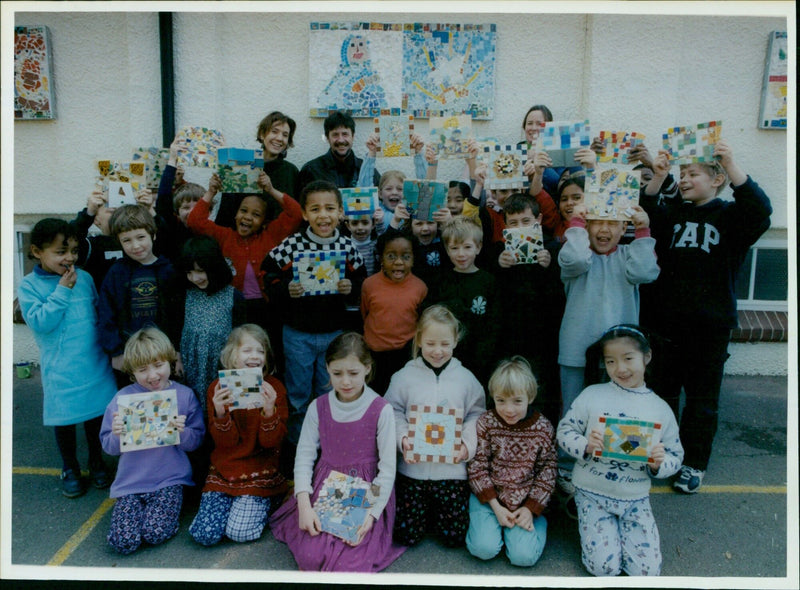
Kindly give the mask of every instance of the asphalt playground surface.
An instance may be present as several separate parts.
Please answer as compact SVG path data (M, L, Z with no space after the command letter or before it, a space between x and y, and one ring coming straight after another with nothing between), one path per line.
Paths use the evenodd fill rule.
M197 504L184 504L179 534L161 546L146 546L129 556L120 556L105 544L113 502L106 491L92 488L81 498L67 499L60 493L60 460L51 428L42 426L42 393L37 370L28 380L13 376L13 397L13 407L4 402L3 411L12 410L12 435L3 438L12 445L12 464L2 466L4 508L10 492L10 511L2 511L2 539L11 541L2 550L1 578L37 580L197 581L293 584L341 583L378 585L539 586L622 586L798 588L798 529L796 495L787 502L787 379L783 377L726 377L723 383L719 428L709 469L701 492L690 497L673 491L667 482L657 481L650 497L660 532L663 558L662 579L620 578L608 581L589 577L581 563L577 524L554 505L547 514L549 537L540 561L530 569L512 566L503 553L485 563L471 556L466 549L447 549L431 538L410 549L381 574L339 575L298 572L291 552L266 530L260 540L242 545L225 540L211 549L196 544L187 532ZM797 464L793 461L790 472L789 494L796 492ZM86 462L85 439L78 428L79 458ZM797 432L793 431L788 442L796 450ZM107 458L110 465L116 465L116 458Z

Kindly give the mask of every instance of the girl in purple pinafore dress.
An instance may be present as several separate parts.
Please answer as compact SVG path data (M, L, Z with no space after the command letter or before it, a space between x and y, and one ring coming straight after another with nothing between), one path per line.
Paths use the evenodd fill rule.
M295 462L295 496L286 501L273 515L270 525L275 538L288 544L301 571L344 571L375 572L383 570L402 554L405 548L391 542L395 513L394 481L396 462L394 414L391 406L365 384L373 369L369 351L361 335L351 332L342 334L332 341L326 353L326 362L333 391L314 400L307 411L298 444ZM358 541L352 544L321 530L320 520L312 507L324 481L332 470L356 476L379 486L380 493L359 533ZM318 448L321 452L319 460L315 465Z

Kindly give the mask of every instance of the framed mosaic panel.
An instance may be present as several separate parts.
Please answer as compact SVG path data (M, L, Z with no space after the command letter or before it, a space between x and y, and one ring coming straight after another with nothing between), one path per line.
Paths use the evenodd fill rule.
M715 146L721 135L722 121L715 121L705 122L694 125L669 128L662 136L663 149L670 153L670 163L679 165L686 164L711 162L715 160L713 154Z
M165 446L171 446L180 444L180 434L174 425L178 416L177 393L175 389L122 395L117 398L118 410L125 426L125 432L120 438L120 452L129 452Z
M346 251L313 251L296 253L293 262L293 270L294 280L300 283L304 289L302 296L308 296L338 293L338 282L344 278L346 259Z
M403 184L403 195L406 207L412 219L431 221L433 220L433 215L437 210L446 206L447 190L447 186L444 182L420 180L405 180Z
M447 116L430 116L429 121L429 140L439 159L459 158L464 159L471 157L467 146L468 140L473 138L472 121L470 115L449 115Z
M360 216L367 215L371 216L375 213L378 196L378 187L355 187L351 188L343 188L339 189L342 195L344 214L347 216Z
M52 69L52 47L48 26L16 26L14 38L14 119L19 120L51 120L56 118L54 85Z
M263 193L257 182L264 165L263 150L223 147L219 147L217 151L218 164L217 169L222 185L222 193Z
M374 119L375 127L375 132L379 138L379 146L376 154L386 157L392 157L409 156L413 155L411 147L411 135L414 131L414 119L413 115L385 115Z
M594 456L620 460L640 462L652 462L650 455L653 446L660 441L661 424L653 422L624 418L616 418L603 416L598 419L603 433L603 449L594 451Z
M638 205L641 185L641 174L639 170L634 170L632 166L606 164L598 165L595 169L586 171L585 190L584 200L587 211L586 219L603 220L601 219L630 221L633 214L632 205Z
M348 475L338 471L332 470L323 482L313 508L320 520L320 524L323 531L350 542L355 542L358 537L358 529L362 526L369 514L370 510L375 504L380 492L379 487L354 475Z
M599 133L599 139L603 146L603 151L599 153L597 161L601 163L628 164L628 153L630 149L644 143L645 135L641 133L624 131L616 132L602 129Z
M247 367L249 368L219 370L218 375L220 387L228 388L232 391L233 402L230 407L232 409L242 409L263 407L263 396L260 394L263 380L262 369L257 367Z
M553 167L565 167L580 166L580 163L575 160L574 155L577 150L591 145L591 136L589 120L582 121L559 121L547 122L539 134L539 147L547 152L551 158Z
M529 179L524 175L523 171L527 158L527 149L509 145L496 144L492 146L484 146L484 159L487 163L487 172L485 186L489 189L520 189L526 186Z
M516 264L536 264L538 261L538 252L543 249L543 232L540 224L536 223L531 226L503 229L504 246L505 250L510 251L515 257Z
M214 129L203 127L197 127L187 126L178 131L177 137L185 141L188 150L179 152L177 160L179 165L186 167L195 167L216 168L218 163L218 149L226 145L222 133Z
M463 409L447 408L440 406L422 406L413 403L410 408L408 440L411 446L410 450L406 452L406 458L420 462L454 463L460 449L463 424Z
M146 184L147 188L157 190L159 186L161 177L169 159L169 148L147 147L139 147L133 149L132 158L132 162L143 162L145 166Z

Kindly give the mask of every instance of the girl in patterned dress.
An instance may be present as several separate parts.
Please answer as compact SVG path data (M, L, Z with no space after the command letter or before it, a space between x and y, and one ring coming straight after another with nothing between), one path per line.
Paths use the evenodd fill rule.
M206 409L206 392L217 375L220 354L232 328L243 323L245 316L244 299L241 293L231 285L232 272L217 243L212 237L198 236L189 239L184 245L178 267L186 278L185 304L177 307L183 311L180 348L186 384L195 392L205 413Z
M194 540L203 545L210 546L219 542L223 535L236 542L246 542L260 538L274 500L280 498L287 488L287 480L278 472L279 450L287 431L288 408L285 388L279 380L270 374L271 344L264 329L254 324L245 324L232 331L222 352L221 363L227 369L260 368L263 376L259 400L249 407L233 408L233 391L215 380L208 389L208 431L215 444L210 457L211 464L203 489L199 510L189 530Z
M395 447L395 423L391 406L366 384L374 370L371 356L362 335L352 332L347 332L335 337L324 355L333 391L315 399L309 407L304 420L295 461L295 496L283 504L273 517L271 525L275 538L287 544L301 570L377 572L387 567L404 552L404 548L392 543L395 509L394 482L396 462ZM378 487L377 498L357 533L357 541L346 541L322 530L322 522L313 507L324 481L333 470L358 477Z

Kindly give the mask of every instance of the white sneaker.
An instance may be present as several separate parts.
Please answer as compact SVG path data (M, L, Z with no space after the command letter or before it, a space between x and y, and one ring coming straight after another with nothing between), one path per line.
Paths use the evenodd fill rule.
M571 496L575 494L576 490L571 478L571 471L563 469L559 469L557 479L557 485L566 496Z
M704 477L705 471L700 470L684 465L681 469L680 474L673 484L674 488L688 494L694 494L700 489Z

